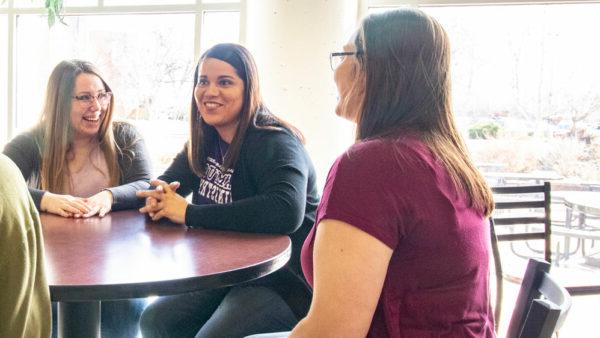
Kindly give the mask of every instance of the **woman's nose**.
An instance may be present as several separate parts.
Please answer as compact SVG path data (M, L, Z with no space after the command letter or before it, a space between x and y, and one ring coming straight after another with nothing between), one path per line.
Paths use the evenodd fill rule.
M90 104L89 110L90 108L92 111L96 111L101 109L101 104L98 98L99 97L94 97Z
M206 91L206 94L212 96L216 96L220 93L219 92L218 86L217 86L213 84L209 84L209 85Z

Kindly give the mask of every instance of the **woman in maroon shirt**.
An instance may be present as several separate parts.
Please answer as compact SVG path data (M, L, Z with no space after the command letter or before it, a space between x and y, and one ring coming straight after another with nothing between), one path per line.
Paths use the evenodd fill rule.
M417 9L401 9L367 17L341 53L332 53L332 64L340 97L336 110L337 114L356 123L356 143L335 162L328 176L315 224L303 247L302 262L304 273L314 290L310 311L290 335L297 337L495 337L494 322L489 300L489 234L486 220L493 208L492 194L471 160L454 122L450 96L450 52L448 38L443 28L435 19Z

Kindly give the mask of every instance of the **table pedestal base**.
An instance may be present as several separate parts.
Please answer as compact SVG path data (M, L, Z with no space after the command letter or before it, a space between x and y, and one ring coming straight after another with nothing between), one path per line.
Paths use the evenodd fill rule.
M82 337L100 338L100 301L94 302L58 302L58 338Z

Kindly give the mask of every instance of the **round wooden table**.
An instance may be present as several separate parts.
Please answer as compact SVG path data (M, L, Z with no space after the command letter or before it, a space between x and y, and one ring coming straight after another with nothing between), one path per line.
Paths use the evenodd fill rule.
M291 242L288 236L252 234L194 229L166 222L153 222L135 210L112 212L103 218L95 217L84 219L65 218L45 213L41 214L46 258L46 268L52 301L59 301L59 315L58 332L60 337L100 337L100 301L144 297L155 295L169 295L233 285L259 278L277 270L286 264L291 255Z

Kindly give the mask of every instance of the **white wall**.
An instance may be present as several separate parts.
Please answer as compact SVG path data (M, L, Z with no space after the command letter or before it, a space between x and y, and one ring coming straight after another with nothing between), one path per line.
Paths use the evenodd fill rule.
M329 52L340 51L357 25L359 0L247 0L245 43L257 61L263 95L268 106L278 115L301 129L307 139L307 148L312 158L318 173L321 187L331 163L340 154L353 142L353 125L334 115L337 93L329 63Z

